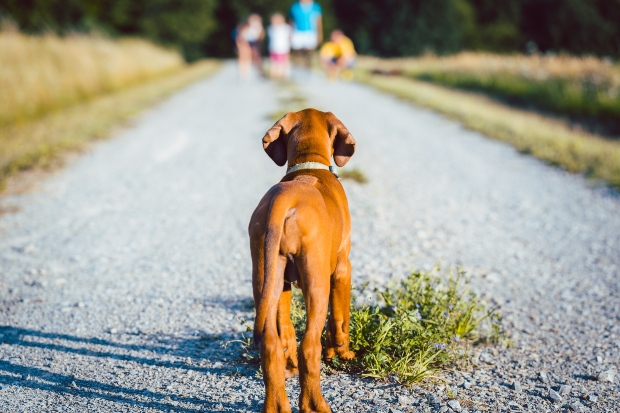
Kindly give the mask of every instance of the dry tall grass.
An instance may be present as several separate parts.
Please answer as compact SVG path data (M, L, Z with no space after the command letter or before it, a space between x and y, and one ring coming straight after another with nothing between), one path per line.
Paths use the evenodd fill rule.
M580 57L561 55L497 55L485 53L464 52L456 55L443 57L429 56L414 58L386 60L378 59L366 59L361 61L361 66L367 69L403 75L455 87L487 92L508 98L517 103L532 104L563 114L582 116L593 116L605 122L620 118L620 66L610 61L592 57Z
M590 56L580 57L565 55L503 55L473 52L463 52L455 55L439 57L432 55L428 55L417 58L385 59L365 58L362 63L366 68L380 67L391 70L399 70L411 73L417 73L443 70L441 71L464 72L481 74L510 74L533 80L545 81L557 78L566 78L576 80L590 79L594 84L606 85L613 89L609 92L620 96L620 66L614 64L610 61Z
M150 78L177 70L184 66L183 58L177 52L159 47L144 40L132 39L112 40L101 36L87 35L74 35L62 38L52 34L41 36L32 36L23 34L14 29L4 28L0 33L0 126L30 119L55 109L73 104L103 93L115 91Z

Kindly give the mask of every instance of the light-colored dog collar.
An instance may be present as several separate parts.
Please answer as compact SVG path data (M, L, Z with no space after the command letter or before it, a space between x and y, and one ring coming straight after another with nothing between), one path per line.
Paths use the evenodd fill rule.
M319 169L328 170L338 178L338 174L336 166L328 166L324 164L317 162L305 162L303 163L297 164L291 167L287 170L287 174L300 170L305 169Z

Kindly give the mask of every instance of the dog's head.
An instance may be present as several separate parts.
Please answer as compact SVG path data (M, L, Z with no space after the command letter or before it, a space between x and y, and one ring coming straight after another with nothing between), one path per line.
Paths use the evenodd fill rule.
M337 166L343 167L354 153L356 143L353 137L339 119L330 112L323 112L313 109L306 109L298 112L290 112L283 117L270 128L262 139L264 149L277 165L282 166L288 161L290 166L305 162L318 162L329 165L332 156Z

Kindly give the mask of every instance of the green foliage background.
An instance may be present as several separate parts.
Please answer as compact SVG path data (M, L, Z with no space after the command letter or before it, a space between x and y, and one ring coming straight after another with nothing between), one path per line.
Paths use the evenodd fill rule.
M465 49L498 52L522 52L535 43L541 51L565 51L570 53L620 57L620 0L468 0L318 0L324 11L325 34L338 25L351 36L361 53L382 56L410 56L430 52L445 54ZM27 32L53 31L63 33L74 31L101 31L114 35L144 36L157 42L179 48L189 61L204 56L232 56L233 50L232 32L239 21L254 12L261 14L267 22L270 15L275 11L286 12L294 0L0 0L0 16L11 19Z

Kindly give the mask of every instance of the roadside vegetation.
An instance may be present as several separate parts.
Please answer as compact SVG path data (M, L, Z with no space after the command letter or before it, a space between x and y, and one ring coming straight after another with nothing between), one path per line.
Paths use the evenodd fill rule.
M509 143L522 153L526 153L575 173L582 173L589 177L603 180L620 189L620 140L603 137L585 132L563 121L523 109L518 109L477 93L462 91L416 79L411 76L404 75L400 61L383 61L375 59L361 60L357 78L361 81L377 88L424 107L430 108L458 121L468 128L479 131L490 137Z
M33 166L49 164L63 149L76 149L93 139L105 137L113 127L174 91L214 71L219 64L213 61L204 61L187 66L179 54L141 40L121 40L115 41L97 36L72 36L62 38L51 35L41 36L29 36L13 31L2 31L0 35L0 87L4 96L0 103L0 189L11 174Z
M340 169L339 168L338 172L340 179L351 180L356 182L362 184L368 183L368 178L364 172L360 169L356 167L352 167L354 168Z
M620 135L620 64L615 64L611 61L592 57L576 57L564 55L503 55L465 52L450 56L440 57L429 55L419 58L398 59L389 61L374 59L365 60L364 67L382 73L391 73L461 89L483 92L521 106L534 107L546 110L562 116L584 118L605 123Z
M366 291L364 287L354 293L360 298L367 298L360 305L352 304L350 328L350 348L356 352L356 360L345 363L336 358L327 365L328 370L354 372L368 377L383 378L394 376L404 385L430 378L438 378L440 370L458 367L466 363L468 351L472 345L490 342L499 342L504 336L501 326L501 319L495 309L491 309L474 293L463 286L463 272L459 270L445 275L435 268L432 272L414 272L395 286L379 290ZM297 289L292 304L292 319L300 341L305 329L305 313L301 293Z
M14 29L5 28L0 34L0 89L4 95L0 103L0 126L17 122L23 122L40 116L53 110L75 104L105 93L113 92L144 81L180 70L185 64L179 53L159 47L145 40L137 39L127 39L113 40L100 36L92 35L71 35L63 38L52 34L33 36L23 34Z

